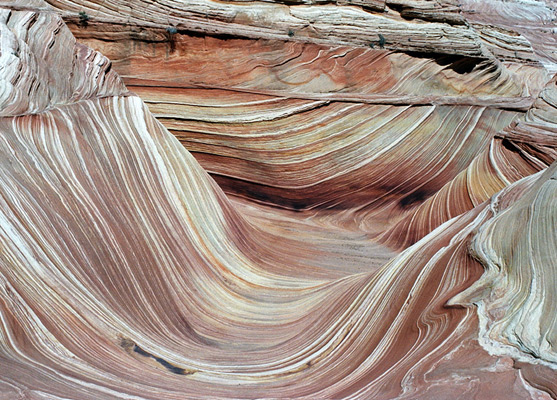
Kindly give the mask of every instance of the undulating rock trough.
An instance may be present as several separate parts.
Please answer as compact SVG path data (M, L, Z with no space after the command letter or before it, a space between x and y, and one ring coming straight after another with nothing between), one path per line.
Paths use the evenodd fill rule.
M557 399L557 90L555 2L363 0L333 1L230 1L0 0L0 399L458 399Z

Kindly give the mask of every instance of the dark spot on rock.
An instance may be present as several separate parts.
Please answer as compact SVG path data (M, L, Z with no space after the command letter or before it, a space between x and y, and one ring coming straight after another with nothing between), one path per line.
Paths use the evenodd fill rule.
M183 368L176 366L162 358L154 355L146 351L136 344L133 340L122 337L120 339L120 346L126 350L126 351L131 353L132 351L144 357L151 358L164 367L169 371L175 374L182 375L190 375L196 372L196 371Z
M417 191L410 193L404 197L399 201L399 205L403 208L408 208L422 202L429 197L429 193L425 191L421 190L417 190Z
M446 66L446 69L450 69L460 74L464 74L469 73L484 60L480 58L473 57L459 56L454 56L450 55L436 58L435 61L438 65Z
M505 138L506 139L503 139L501 143L505 149L506 149L513 152L517 152L518 150L516 145L509 140Z
M382 34L378 34L379 38L379 44L380 48L384 48L385 42L386 44L386 40L385 38Z

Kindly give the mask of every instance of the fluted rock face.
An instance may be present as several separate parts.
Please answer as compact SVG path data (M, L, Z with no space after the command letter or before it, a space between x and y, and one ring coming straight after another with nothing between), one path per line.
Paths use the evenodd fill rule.
M493 198L491 208L496 216L483 226L472 242L473 250L487 271L478 282L457 298L478 303L481 325L481 339L493 354L513 354L516 358L553 367L557 367L557 355L554 343L557 332L555 306L552 300L555 283L555 246L544 246L546 242L555 243L555 202L557 186L555 182L557 163L535 179L530 177ZM514 201L515 192L519 192L520 198ZM517 231L517 225L526 227Z
M493 197L490 206L495 217L482 227L472 243L472 250L487 271L480 280L465 292L459 295L457 301L473 301L478 304L481 321L481 338L493 353L510 353L521 359L557 368L557 350L554 343L557 332L555 306L552 302L556 268L554 255L555 245L545 245L555 243L556 204L557 194L556 175L557 163L553 163L550 167L536 174L527 177ZM505 137L531 159L543 153L546 157L555 159L557 148L557 113L556 109L557 79L554 78L542 93L534 108L529 111L525 122L516 126Z
M404 248L443 222L484 201L505 185L464 188L472 197L427 225L411 229L406 240L384 231L384 227L413 217L412 210L463 175L474 160L487 152L495 135L528 110L548 79L546 67L554 61L538 58L540 42L530 43L523 34L535 20L550 24L548 5L540 3L530 19L525 15L517 32L503 11L492 25L478 19L470 3L390 1L378 5L270 3L228 2L169 2L162 7L139 1L124 6L105 2L50 1L63 15L78 38L108 56L130 89L144 98L153 113L186 147L227 193L287 209L329 213L342 210L342 221L335 216L338 225L359 229L371 236L379 234L393 247ZM77 12L84 9L90 17L86 27L79 21ZM551 42L555 37L549 24L543 32Z
M468 167L422 204L382 234L381 240L394 246L404 247L415 242L441 223L479 205L492 195L510 184L546 168L557 159L557 104L556 100L557 90L555 76L545 87L524 117L506 127L492 138L488 147L475 157Z
M557 398L555 270L555 170L557 122L556 77L548 82L549 47L511 30L508 16L500 12L502 30L466 15L461 5L446 1L250 2L119 2L81 1L0 2L0 399L107 399L300 398L310 399ZM111 57L76 42L63 18L82 40ZM548 8L540 3L534 16ZM499 31L496 42L487 38Z

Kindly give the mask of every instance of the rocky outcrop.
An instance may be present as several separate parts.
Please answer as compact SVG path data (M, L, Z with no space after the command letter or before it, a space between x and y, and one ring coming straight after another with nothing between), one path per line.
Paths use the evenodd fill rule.
M430 23L424 28L423 24L405 19L399 12L386 8L380 11L348 5L326 4L309 5L305 4L289 5L271 2L216 2L205 0L188 2L187 7L180 1L172 1L160 7L150 1L136 0L125 5L108 3L100 0L77 3L73 1L49 1L54 7L67 11L66 16L74 19L78 11L84 11L93 17L89 23L93 25L98 21L98 28L109 21L124 25L120 30L126 32L128 26L135 25L146 29L160 27L176 28L177 32L188 31L214 35L224 35L281 40L288 40L294 36L298 42L344 45L376 46L406 51L425 51L464 55L472 57L485 55L475 31L463 25L452 25L448 23ZM114 36L109 31L105 37ZM158 33L166 36L164 31Z
M93 1L83 2L49 2L61 11L78 38L108 56L130 89L141 96L158 118L186 147L228 193L292 210L347 210L345 222L374 236L386 215L394 223L461 174L479 154L487 150L492 137L528 110L548 78L528 40L505 24L489 26L471 18L471 8L447 2L390 2L372 5L225 2L191 2L184 11L176 1L162 8L139 2L125 6ZM84 10L90 18L85 26L79 22L77 12ZM389 168L399 159L413 159L400 169ZM498 28L497 41L484 39ZM481 197L486 201L500 186ZM423 237L422 231L411 242Z
M35 1L24 6L4 0L0 14L0 398L63 399L334 398L388 399L447 398L556 398L554 269L556 118L555 78L548 82L543 49L516 34L516 46L526 50L507 59L486 44L486 33L472 25L460 6L450 3L376 1L324 2L192 2L185 11L182 3ZM77 43L62 17L82 40L97 50ZM378 25L386 32L368 44ZM292 36L286 28L295 22L300 24ZM418 43L398 46L407 37Z
M38 113L59 105L102 96L121 94L127 90L114 71L110 71L111 65L110 61L100 54L83 45L76 42L57 14L45 11L33 12L4 8L0 10L2 41L1 47L2 67L0 102L0 117ZM44 35L39 39L38 34Z
M509 353L520 359L551 366L554 370L557 365L557 355L553 337L557 334L555 326L555 307L551 299L555 267L553 254L554 246L545 244L555 242L555 203L557 186L555 182L557 163L553 163L550 167L527 177L492 198L490 206L495 217L483 226L472 243L472 250L487 271L478 282L453 301L473 301L478 304L482 331L481 338L493 354ZM535 157L555 159L557 142L556 78L553 78L536 103L537 107L530 110L525 123L517 125L503 140L509 140L519 151L526 162L539 162ZM525 228L516 229L517 225Z
M466 19L480 34L485 45L497 56L505 59L517 57L513 51L520 52L517 48L508 47L510 43L520 40L529 42L535 56L551 74L557 73L557 54L555 50L557 43L557 36L555 30L556 17L555 10L555 1L542 2L504 1L490 1L466 0L461 2L462 14ZM515 36L514 40L507 36Z

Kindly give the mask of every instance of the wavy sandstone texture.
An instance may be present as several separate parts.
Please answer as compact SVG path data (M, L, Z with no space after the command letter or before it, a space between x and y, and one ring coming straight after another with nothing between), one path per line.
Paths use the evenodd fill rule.
M557 86L553 3L382 0L256 2L242 1L29 1L0 1L0 399L220 399L289 398L312 399L557 399L557 236Z

